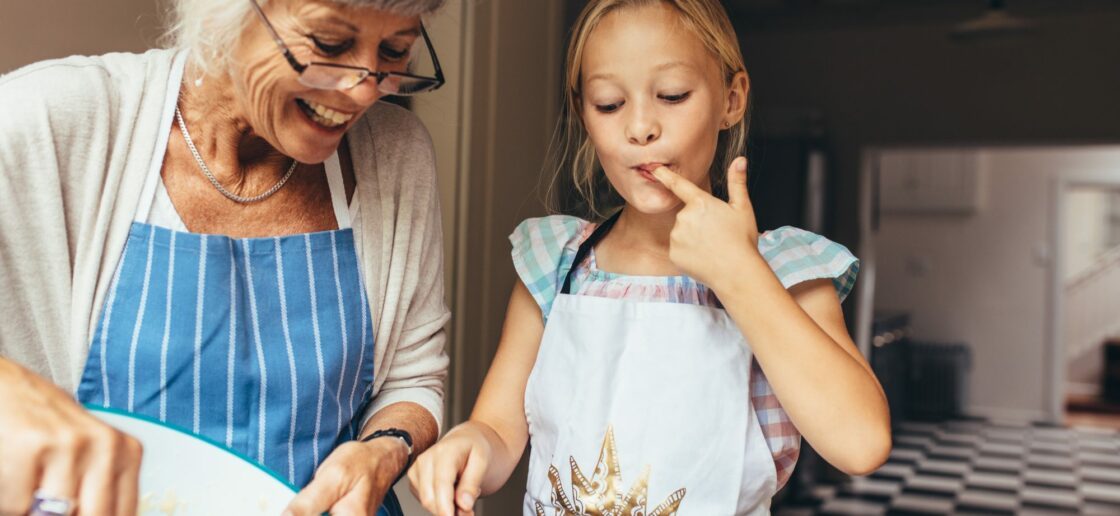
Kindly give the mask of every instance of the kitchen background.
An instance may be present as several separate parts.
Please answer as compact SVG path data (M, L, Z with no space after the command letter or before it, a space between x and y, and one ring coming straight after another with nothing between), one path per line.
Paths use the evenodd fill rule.
M775 500L775 513L793 514L1058 512L1120 514L1120 324L1120 5L1117 0L725 0L742 42L753 85L752 192L764 228L794 223L847 245L864 261L857 292L846 304L851 329L887 389L896 423L895 453L883 469L867 478L847 479L819 462L806 445L795 479ZM515 282L506 237L520 219L543 214L541 164L556 120L565 36L583 0L452 0L428 24L450 84L411 103L436 141L444 219L449 304L453 309L448 424L467 416L498 339L508 293ZM0 74L40 59L115 51L141 51L157 43L161 5L150 0L6 0L0 8ZM504 491L482 502L479 515L518 514L523 477L515 477Z

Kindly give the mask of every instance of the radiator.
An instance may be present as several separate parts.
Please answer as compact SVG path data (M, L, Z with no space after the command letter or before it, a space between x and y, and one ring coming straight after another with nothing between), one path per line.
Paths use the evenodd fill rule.
M910 341L908 346L909 364L909 381L907 410L909 418L921 420L942 420L963 417L968 403L969 374L971 370L971 351L967 345L956 343L935 343Z

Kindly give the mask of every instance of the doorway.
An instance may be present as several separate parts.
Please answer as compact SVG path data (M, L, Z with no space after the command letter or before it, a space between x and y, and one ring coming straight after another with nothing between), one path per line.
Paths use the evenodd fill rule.
M1054 192L1057 234L1053 299L1056 315L1054 366L1056 378L1064 372L1065 383L1057 384L1055 404L1065 411L1064 420L1069 425L1120 429L1120 393L1115 384L1120 381L1120 314L1120 176L1120 162L1113 171L1081 172L1055 181Z

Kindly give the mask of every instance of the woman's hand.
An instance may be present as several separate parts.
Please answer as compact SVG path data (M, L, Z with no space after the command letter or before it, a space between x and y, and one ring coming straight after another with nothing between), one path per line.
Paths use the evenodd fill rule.
M67 393L55 385L8 360L0 358L0 427L3 431L0 448L0 515L25 515L31 509L34 494L69 500L81 515L136 515L138 479L142 450L137 440L110 427L91 415Z
M728 202L722 201L665 167L660 167L652 172L655 178L684 202L685 206L677 215L676 222L670 235L670 259L688 275L709 286L715 285L723 278L732 277L740 271L744 260L761 257L758 248L758 230L753 208L747 192L747 158L739 157L734 160L727 170Z
M419 457L408 473L411 490L425 509L437 516L473 515L474 503L481 494L481 485L492 457L491 445L480 429L468 422L455 428L436 444Z
M284 516L318 516L326 512L333 516L367 516L376 513L394 482L408 462L408 447L397 438L385 437L373 439L367 442L353 441L345 443L336 448L317 469L312 480L292 501L284 512Z

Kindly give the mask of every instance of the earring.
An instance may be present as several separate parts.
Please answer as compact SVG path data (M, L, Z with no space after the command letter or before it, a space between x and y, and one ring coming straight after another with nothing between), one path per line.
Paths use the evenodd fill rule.
M203 82L203 78L204 77L200 76L194 81L194 85L197 87L201 86Z

